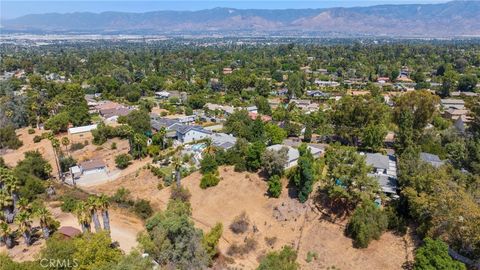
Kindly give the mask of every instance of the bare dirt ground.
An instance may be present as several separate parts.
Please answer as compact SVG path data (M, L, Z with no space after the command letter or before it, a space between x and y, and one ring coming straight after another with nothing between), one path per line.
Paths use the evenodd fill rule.
M144 229L144 225L141 220L127 211L122 209L112 209L108 212L110 213L111 227L111 236L113 241L117 241L120 247L126 254L137 246L136 238L138 233ZM45 241L42 237L37 240L30 246L26 246L23 241L22 237L17 238L18 243L14 248L7 250L5 246L0 247L0 252L7 252L11 258L17 261L26 261L36 259L40 251L45 245ZM60 203L58 202L52 202L47 206L55 219L60 222L61 226L71 226L81 230L76 218L72 213L63 213L59 207ZM33 228L37 228L39 225L36 219L33 224ZM100 220L102 222L101 217Z
M221 167L219 170L222 181L216 186L203 191L199 186L201 175L197 172L181 180L183 185L188 188L192 195L191 200L194 221L199 228L207 231L219 221L224 225L224 232L219 246L222 253L226 254L232 243L242 244L247 236L252 237L257 241L256 249L243 256L233 256L234 262L231 266L241 269L254 269L258 264L259 259L270 250L278 249L285 245L291 245L298 250L298 261L304 269L325 269L333 267L340 269L402 269L403 264L413 259L413 241L409 236L401 237L386 232L378 241L373 241L367 249L356 249L352 247L352 241L343 234L345 221L333 223L324 219L320 213L308 204L302 205L295 199L289 197L287 187L283 191L279 199L268 198L265 193L267 189L266 182L256 174L234 172L232 167ZM143 170L137 174L129 175L111 183L88 188L89 191L112 194L120 187L124 187L130 190L133 198L143 198L151 201L153 207L158 210L164 209L171 193L168 187L158 191L157 185L159 180L148 171ZM243 234L236 235L229 228L232 220L243 212L247 213L250 223L249 230ZM308 263L306 259L308 251L318 254L317 259ZM272 239L273 244L267 244L266 238Z
M4 154L2 156L8 166L15 166L20 161L24 159L24 154L25 152L38 150L46 160L48 160L51 165L54 172L56 172L56 168L54 156L53 149L49 140L45 139L38 143L34 143L33 139L36 135L41 136L41 134L48 131L36 129L34 134L28 134L28 128L16 129L17 137L23 142L23 146L18 149L14 150L9 150Z

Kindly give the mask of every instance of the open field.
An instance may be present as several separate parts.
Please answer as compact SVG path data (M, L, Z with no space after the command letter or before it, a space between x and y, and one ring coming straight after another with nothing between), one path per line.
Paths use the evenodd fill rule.
M197 172L182 180L183 185L188 188L192 195L191 200L193 212L193 218L197 226L207 231L218 222L224 223L224 231L220 244L221 253L225 254L232 243L242 243L246 236L253 237L257 242L257 248L246 255L233 257L235 261L234 266L244 269L254 269L258 264L259 258L267 252L273 249L278 249L285 245L292 245L298 249L299 256L298 261L304 269L325 269L334 266L340 269L401 269L403 264L413 259L413 251L414 245L412 240L409 236L401 237L386 232L379 241L373 241L367 249L356 249L352 247L352 241L343 234L345 221L330 222L322 218L319 212L308 204L302 205L295 199L289 197L287 188L284 188L281 198L276 199L268 198L265 193L267 188L266 183L256 174L234 172L232 167L221 167L219 171L222 179L217 186L203 191L199 186L201 175ZM132 198L143 198L151 201L154 208L158 210L165 208L170 195L169 187L158 191L157 186L159 180L148 171L142 170L138 175L134 174L121 178L112 185L111 183L88 188L90 192L99 192L111 195L120 187L124 187L130 190ZM245 234L236 235L228 227L234 218L242 213L246 213L250 221L249 229ZM318 259L307 264L305 255L309 252L314 252L318 254ZM266 244L265 237L276 239L272 245Z

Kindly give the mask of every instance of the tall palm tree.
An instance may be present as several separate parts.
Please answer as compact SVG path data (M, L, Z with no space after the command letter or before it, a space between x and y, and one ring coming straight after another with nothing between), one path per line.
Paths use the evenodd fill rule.
M62 137L61 142L62 145L66 147L65 148L66 152L68 152L68 146L70 143L70 141L68 137Z
M84 202L79 202L76 206L75 210L75 214L78 220L78 221L82 228L83 233L90 232L90 228L91 218L90 212L88 208Z
M13 248L14 244L13 233L9 226L6 222L0 221L0 238L2 242L6 245L7 249L9 249Z
M48 239L50 235L50 229L52 218L52 216L50 212L47 208L43 207L42 207L37 210L36 215L39 219L43 234L44 239Z
M50 137L51 145L52 145L55 159L56 167L57 165L57 170L59 178L59 179L62 178L62 173L61 175L60 167L58 159L58 150L60 146L60 144L59 140L52 135L53 136L48 136Z
M102 194L98 199L98 201L102 215L103 222L104 226L104 230L110 231L110 225L109 214L108 210L110 203L109 204L109 199L106 195Z
M94 196L90 196L87 201L87 203L86 205L89 211L94 224L95 230L97 232L101 231L101 227L100 222L98 216L98 211L101 206L100 205L98 198Z
M32 221L31 218L31 214L28 212L24 211L19 213L16 217L17 224L19 225L18 230L23 236L25 241L25 245L30 246L31 244L31 225Z
M182 160L178 156L174 156L172 161L174 168L175 172L175 176L177 188L180 188L181 184L181 174Z
M0 189L0 206L2 209L7 223L12 223L15 217L13 205L13 199L11 195L6 189Z

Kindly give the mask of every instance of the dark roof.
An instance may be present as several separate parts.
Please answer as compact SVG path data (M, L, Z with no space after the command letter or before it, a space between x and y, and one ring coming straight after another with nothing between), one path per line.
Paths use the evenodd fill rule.
M179 121L174 119L162 118L151 118L151 124L152 128L158 131L159 130L163 127L168 129L172 126L179 123Z
M208 134L212 134L212 132L208 130L206 130L199 126L194 126L182 125L177 127L177 125L174 126L178 129L175 130L181 134L185 134L190 131L193 130L204 133Z
M70 226L63 226L58 229L58 233L59 233L66 236L71 238L81 234L81 232L80 230Z
M421 152L420 155L420 159L424 161L425 162L429 163L433 166L435 167L439 167L443 165L444 163L445 162L441 160L438 155L431 154L429 153Z
M383 192L388 193L392 193L392 194L396 193L397 187L397 180L393 177L387 175L381 174L368 174L368 176L373 177L377 180Z

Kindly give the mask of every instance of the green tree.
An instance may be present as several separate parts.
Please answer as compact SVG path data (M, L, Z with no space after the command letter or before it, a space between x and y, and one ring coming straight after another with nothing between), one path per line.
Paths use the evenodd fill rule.
M297 166L294 174L292 174L292 179L298 189L298 195L299 201L303 203L307 201L309 195L312 191L312 187L315 180L316 175L314 169L314 159L312 155L310 150L306 144L302 144L299 148L299 152L300 156L298 160L298 166Z
M277 175L280 176L283 174L284 168L288 160L288 149L287 147L283 147L278 151L268 149L264 152L261 158L262 168L269 176Z
M463 75L465 76L461 76L458 82L458 90L464 92L473 92L475 89L478 82L478 80L476 76L474 75Z
M255 86L255 90L259 95L267 98L271 90L271 87L269 81L264 79L260 79L256 81Z
M280 176L276 175L272 175L268 180L268 192L272 197L277 198L281 195L282 189L282 185Z
M451 258L448 253L448 247L443 241L439 240L434 240L428 237L424 239L424 245L417 249L415 256L415 260L414 269L417 270L465 270L466 268L464 264Z
M284 139L287 137L287 132L276 124L268 123L265 126L265 133L267 142L271 145L276 144L282 144Z
M254 142L256 143L251 144L248 148L245 159L246 163L246 168L248 171L255 172L259 170L261 166L261 159L262 155L265 150L265 146L263 143L259 142Z
M86 270L103 269L113 263L118 262L121 258L122 254L120 250L112 247L112 241L108 233L109 232L99 232L94 234L83 234L81 238L76 238L73 242L75 252L72 254L72 258L79 264L78 269Z
M132 110L126 117L126 122L133 130L135 132L143 134L150 131L151 130L150 117L147 111L141 110Z
M132 158L130 155L126 154L120 154L115 157L115 159L116 167L120 169L124 169L128 167L131 163Z
M6 149L4 148L13 149L17 149L23 145L22 141L19 140L15 132L15 128L12 126L8 126L0 128L0 149Z
M300 97L303 95L304 87L304 83L302 75L298 72L293 73L289 74L287 82L288 94L290 98L296 97Z
M354 239L354 246L361 248L366 248L369 244L374 239L378 240L382 234L387 228L388 224L388 219L385 213L380 209L370 200L364 200L361 205L356 208L352 216L347 225L347 234Z
M217 162L214 155L206 153L203 157L200 163L201 168L200 169L201 173L204 174L212 173L214 174L217 172L218 166Z
M202 244L206 252L210 258L210 259L214 259L218 254L219 252L218 248L218 244L223 232L223 227L222 223L218 223L203 237L202 242Z
M203 189L207 189L205 188L216 186L219 182L220 180L216 174L212 173L207 173L203 175L201 179L200 186Z
M365 128L362 133L362 143L364 148L371 150L369 151L377 152L383 146L383 142L386 135L387 135L387 131L385 127L386 126L380 125L371 124L366 127Z
M276 251L270 252L262 259L259 266L256 270L295 270L300 268L296 261L297 257L297 253L292 247L288 246L284 246L280 251Z
M166 266L168 265L177 269L199 269L204 268L208 265L209 257L202 244L202 232L194 227L194 224L191 218L191 209L189 203L178 200L170 200L165 211L157 213L146 222L146 226L147 232L139 236L139 241L143 249L156 261L161 265Z

